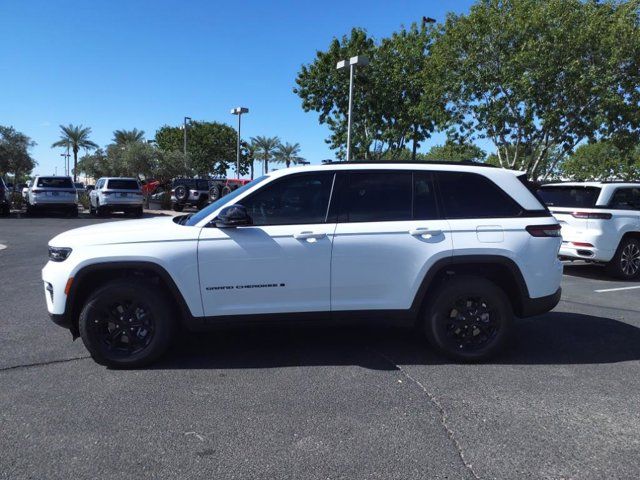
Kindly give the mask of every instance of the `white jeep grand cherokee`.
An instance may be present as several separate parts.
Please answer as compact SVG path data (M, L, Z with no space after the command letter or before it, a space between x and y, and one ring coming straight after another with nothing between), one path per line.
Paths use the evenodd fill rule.
M550 184L541 187L538 193L560 223L563 240L559 255L572 260L583 260L604 265L613 276L627 280L631 280L640 277L640 183L606 182L572 182L568 183Z
M68 231L50 240L49 260L42 273L47 306L53 321L70 329L74 337L80 336L95 361L111 366L139 366L154 361L167 349L178 326L197 332L225 322L283 320L389 318L417 323L437 350L459 361L480 361L494 354L504 345L514 316L524 317L550 311L559 301L562 266L557 257L561 241L560 226L516 172L469 164L364 163L351 162L280 170L261 177L215 202L196 214L101 224Z

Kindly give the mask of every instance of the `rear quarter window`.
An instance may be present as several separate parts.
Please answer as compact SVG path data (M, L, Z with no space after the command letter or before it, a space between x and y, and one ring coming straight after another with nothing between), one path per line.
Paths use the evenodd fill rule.
M519 204L490 179L479 174L463 172L437 172L436 176L442 199L445 218L452 219L475 218L501 218L522 216L524 210Z

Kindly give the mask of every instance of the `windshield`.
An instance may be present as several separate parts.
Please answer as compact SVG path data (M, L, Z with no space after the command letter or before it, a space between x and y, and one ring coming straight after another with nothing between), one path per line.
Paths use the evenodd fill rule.
M52 188L75 188L72 183L71 178L67 177L38 177L37 187Z
M539 189L538 193L547 206L590 208L595 206L601 189L597 187L571 186L547 186Z
M109 179L107 187L108 189L125 190L138 190L139 186L137 181L133 179Z
M194 226L218 209L243 193L249 189L267 179L267 174L254 180L212 203L197 213L188 218L184 225L189 226Z

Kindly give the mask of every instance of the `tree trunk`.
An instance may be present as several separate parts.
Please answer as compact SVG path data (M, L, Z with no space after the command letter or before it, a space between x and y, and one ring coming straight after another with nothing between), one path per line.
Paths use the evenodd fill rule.
M78 148L74 147L73 149L74 157L74 162L73 179L74 183L76 182L77 174L77 162Z
M416 161L417 147L417 132L414 124L414 132L412 150L412 155L411 160L415 162Z
M265 174L268 173L268 159L266 156L264 162L265 170Z
M250 177L252 181L254 178L254 161L252 158L250 165Z
M290 163L292 163L288 160L286 160L286 168L289 168L290 167Z

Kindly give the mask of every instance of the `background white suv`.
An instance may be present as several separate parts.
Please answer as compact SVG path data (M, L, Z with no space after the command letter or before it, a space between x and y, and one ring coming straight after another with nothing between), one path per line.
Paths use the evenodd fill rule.
M640 277L640 183L604 182L554 183L540 187L539 194L561 225L563 241L560 251L561 256L571 259L579 259L606 265L609 272L616 277L630 280Z
M36 176L30 184L26 193L26 211L28 215L41 211L48 210L59 210L67 212L70 216L78 216L78 197L77 192L71 177L65 176Z
M551 310L559 301L562 265L557 256L561 241L559 224L514 171L462 164L388 163L362 164L352 162L274 171L228 194L195 214L95 225L63 233L49 242L49 260L42 273L48 310L54 321L80 336L96 361L115 366L134 366L152 362L167 349L177 324L195 332L225 323L320 319L390 319L417 324L437 350L459 361L478 361L492 356L504 345L514 316L531 316Z
M107 177L99 179L96 183L95 188L89 193L90 207L90 214L97 214L98 216L117 211L132 215L139 217L143 215L143 204L144 202L141 187L137 179L133 178L117 177Z

